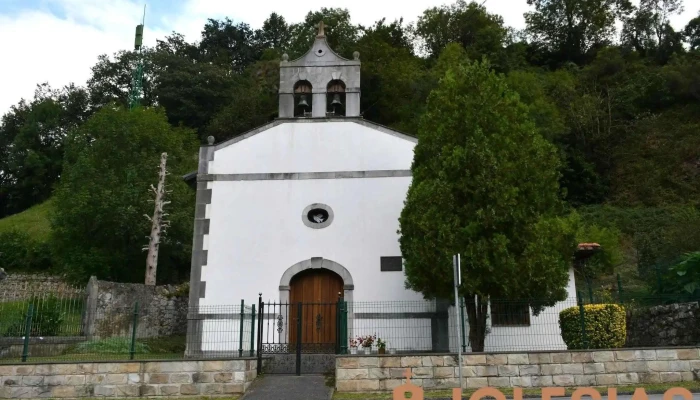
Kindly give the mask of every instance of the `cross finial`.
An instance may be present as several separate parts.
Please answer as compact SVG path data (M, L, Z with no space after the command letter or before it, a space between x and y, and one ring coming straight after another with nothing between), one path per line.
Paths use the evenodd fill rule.
M323 21L320 21L318 25L318 37L324 37L325 35L325 34L324 30L325 26Z

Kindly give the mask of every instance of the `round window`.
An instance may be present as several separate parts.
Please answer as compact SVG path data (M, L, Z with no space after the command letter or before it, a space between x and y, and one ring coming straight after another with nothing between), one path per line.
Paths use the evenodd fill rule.
M333 212L330 207L324 204L315 203L306 207L302 214L302 222L307 226L314 229L326 228L333 220Z

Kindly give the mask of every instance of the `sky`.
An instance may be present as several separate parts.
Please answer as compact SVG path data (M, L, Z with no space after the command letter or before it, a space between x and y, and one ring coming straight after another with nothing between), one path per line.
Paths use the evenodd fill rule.
M413 22L427 8L451 3L451 0L413 0L407 1L347 0L321 1L259 0L245 3L237 0L0 0L0 108L0 116L23 98L31 100L37 83L47 82L55 89L71 83L84 85L99 54L112 54L120 50L133 48L134 28L141 20L146 5L144 44L151 45L174 31L183 34L189 42L197 40L207 18L221 19L227 16L235 22L246 22L253 28L259 28L272 11L280 14L290 23L302 21L307 12L325 7L348 8L354 24L370 25L385 16L388 22L403 17L406 22ZM524 28L523 14L530 9L526 0L485 0L485 6L491 12L502 16L506 25L519 29ZM677 28L684 26L700 10L700 0L685 0L685 12L670 21Z

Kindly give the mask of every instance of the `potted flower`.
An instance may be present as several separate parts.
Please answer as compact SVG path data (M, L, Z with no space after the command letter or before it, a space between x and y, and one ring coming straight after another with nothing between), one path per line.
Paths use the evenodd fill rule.
M376 335L368 335L363 337L361 336L357 337L358 342L362 345L364 354L371 354L371 349L373 344L376 339Z
M386 342L384 341L380 338L377 339L378 354L385 354L386 348Z
M350 350L350 354L357 354L357 349L358 343L357 339L353 338L350 338L349 341Z

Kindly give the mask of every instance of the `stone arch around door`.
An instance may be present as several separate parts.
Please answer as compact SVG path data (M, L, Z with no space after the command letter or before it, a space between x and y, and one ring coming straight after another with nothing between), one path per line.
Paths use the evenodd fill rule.
M354 285L352 277L349 271L339 263L320 257L313 257L313 258L299 262L290 267L284 272L280 281L279 290L280 303L289 303L290 297L290 285L293 277L303 271L314 269L326 269L334 272L342 278L343 282L343 296L345 301L352 302L353 298Z

